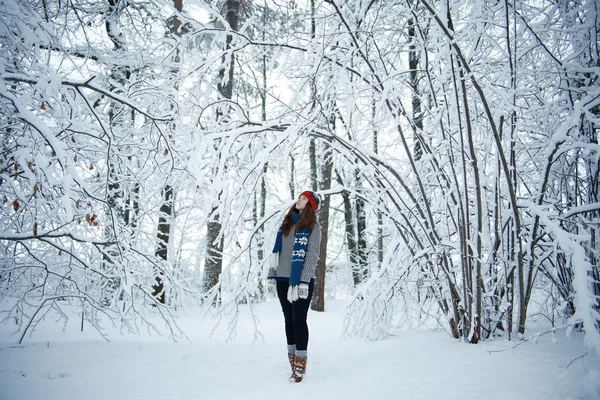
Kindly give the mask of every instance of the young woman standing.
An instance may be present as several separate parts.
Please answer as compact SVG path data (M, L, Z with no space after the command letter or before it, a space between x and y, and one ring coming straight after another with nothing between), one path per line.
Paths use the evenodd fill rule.
M271 266L268 276L268 290L276 295L279 299L284 316L288 355L288 359L292 370L290 381L301 382L306 371L307 355L307 348L309 336L307 321L307 315L314 288L315 270L320 252L321 228L317 220L316 213L320 200L314 192L304 191L299 196L296 202L287 213L278 232L271 258Z

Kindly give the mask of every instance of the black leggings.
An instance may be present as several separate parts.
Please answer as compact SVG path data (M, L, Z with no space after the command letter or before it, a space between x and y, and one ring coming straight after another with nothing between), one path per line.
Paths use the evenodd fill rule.
M292 303L287 300L287 294L289 286L288 282L277 281L277 292L284 316L285 322L285 330L288 345L296 345L296 350L307 350L309 335L307 320L307 315L314 288L314 282L309 283L309 292L307 300L300 298Z

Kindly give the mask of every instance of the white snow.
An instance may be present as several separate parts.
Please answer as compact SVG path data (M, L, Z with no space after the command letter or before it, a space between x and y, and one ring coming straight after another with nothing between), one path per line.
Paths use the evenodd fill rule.
M179 319L190 340L174 342L163 336L133 335L123 336L115 329L105 327L109 343L88 325L80 333L77 318L70 318L66 331L49 317L19 346L17 336L10 336L7 324L0 324L0 400L54 399L60 400L131 399L254 399L271 400L316 399L339 400L355 399L466 400L591 400L600 398L600 357L583 346L583 333L573 331L568 338L563 331L540 336L537 340L509 341L503 339L472 345L453 340L445 332L422 331L404 331L385 340L369 342L353 338L342 338L344 302L328 300L324 313L309 311L310 341L306 379L300 384L288 383L289 370L283 327L283 319L277 300L255 305L261 336L254 344L252 322L247 306L243 306L236 340L226 343L221 332L225 327L217 329L211 338L208 334L213 328L211 321L201 321L190 311Z

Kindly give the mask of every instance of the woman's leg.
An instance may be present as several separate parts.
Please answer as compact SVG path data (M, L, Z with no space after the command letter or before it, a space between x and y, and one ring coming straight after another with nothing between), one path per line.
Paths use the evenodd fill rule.
M303 299L301 298L290 304L292 316L293 328L296 347L296 354L305 357L309 338L309 332L307 322L307 315L314 289L314 282L309 283L309 293L307 299Z
M291 346L296 344L293 316L292 305L287 299L287 294L289 285L287 282L283 282L277 281L276 285L278 298L280 302L283 314L284 314L285 328L286 337L288 346L288 353L293 354L290 350Z

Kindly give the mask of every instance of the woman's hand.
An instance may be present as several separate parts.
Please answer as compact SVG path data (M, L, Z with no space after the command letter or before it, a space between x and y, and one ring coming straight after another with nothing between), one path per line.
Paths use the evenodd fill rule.
M305 299L309 298L308 297L309 292L309 288L308 284L304 283L300 283L299 285L291 286L289 287L287 295L287 298L290 303L292 303L300 298Z
M304 283L300 283L298 287L298 296L303 299L307 299L308 297L309 292L309 288L308 284Z

